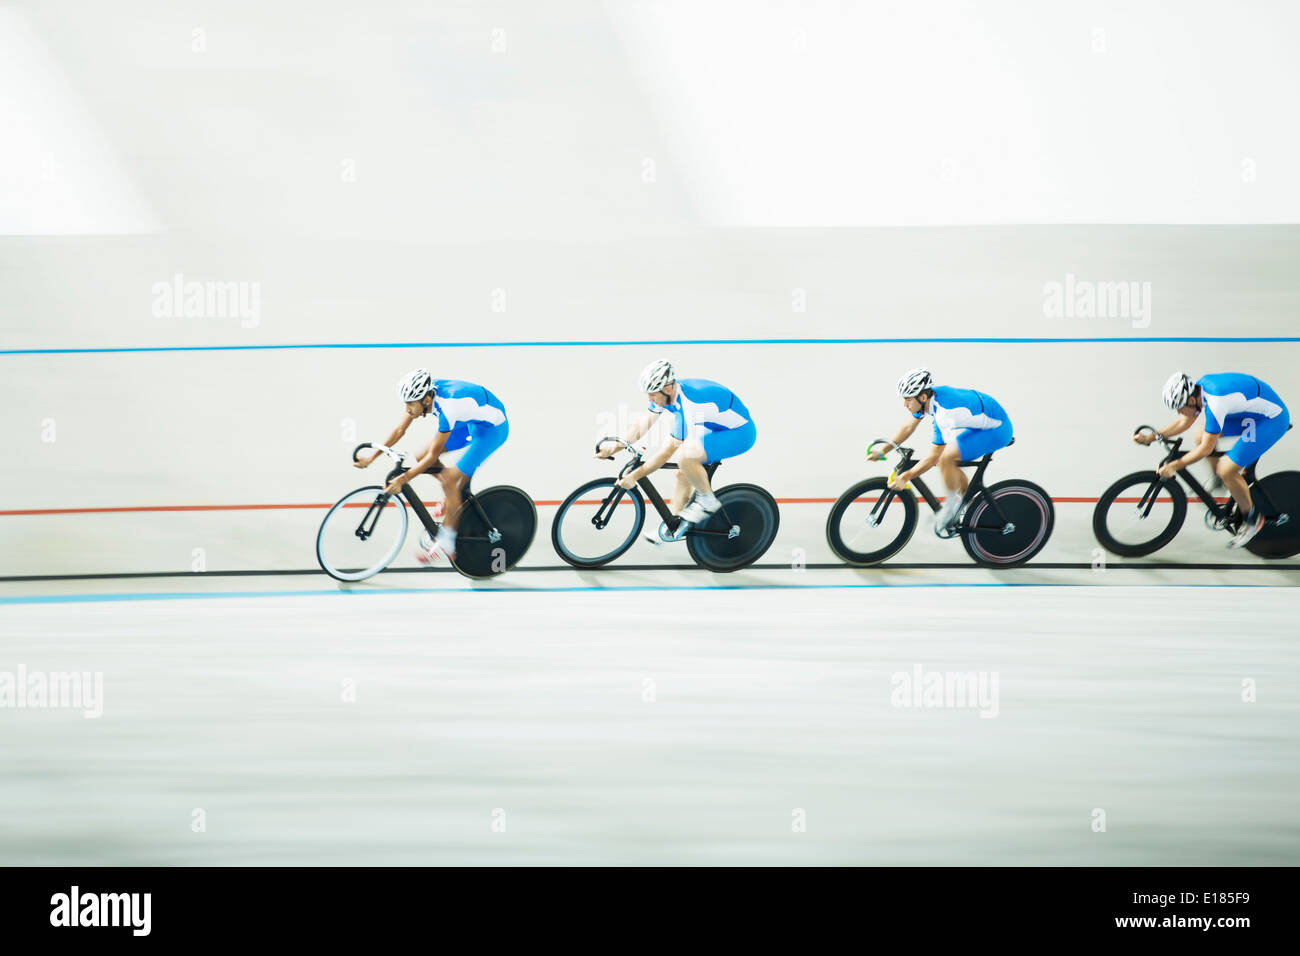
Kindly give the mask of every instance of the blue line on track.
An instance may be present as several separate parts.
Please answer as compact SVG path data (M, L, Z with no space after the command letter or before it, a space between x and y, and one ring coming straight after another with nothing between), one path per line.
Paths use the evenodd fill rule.
M854 344L1039 344L1098 343L1297 343L1300 337L1264 337L1212 336L1208 337L1078 337L1068 338L1018 337L847 338L704 339L595 341L574 340L475 342L320 343L257 345L0 349L0 355L33 355L296 350L359 349L574 347L718 345L831 345Z
M1103 585L1076 585L1053 583L982 582L978 583L934 582L899 584L725 585L676 586L672 585L540 587L469 587L440 589L401 588L327 591L319 590L240 591L218 592L160 592L0 596L0 605L147 601L162 600L242 599L268 597L335 596L381 596L397 594L416 594L433 595L451 593L510 592L523 593L584 592L642 592L653 591L889 589L945 588L1048 587L1099 587ZM1253 588L1282 586L1229 584L1161 584L1161 588L1178 587L1203 588Z

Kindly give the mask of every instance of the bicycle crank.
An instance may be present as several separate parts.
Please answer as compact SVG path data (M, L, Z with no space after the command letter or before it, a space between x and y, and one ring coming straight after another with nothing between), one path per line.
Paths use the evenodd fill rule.
M1215 513L1207 509L1204 513L1204 521L1208 529L1218 531L1226 529L1231 519L1231 516L1220 517L1215 515Z
M685 536L686 532L689 527L689 523L684 521L678 521L676 532L669 532L666 522L661 522L658 531L659 538L664 542L669 543L680 541Z

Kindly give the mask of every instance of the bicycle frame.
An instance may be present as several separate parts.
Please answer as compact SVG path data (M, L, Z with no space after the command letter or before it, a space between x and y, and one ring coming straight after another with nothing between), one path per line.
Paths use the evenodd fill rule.
M675 533L680 519L671 512L667 504L647 475L638 480L637 485L655 509L671 533ZM624 490L615 486L603 501L592 519L592 525L603 530L612 516L612 510ZM729 526L728 530L711 530L692 527L686 531L685 535L718 535L734 537L734 524L726 513L724 504L721 511ZM642 464L643 456L631 446L623 443L625 448L632 452L632 457L619 472L620 479ZM720 461L703 466L711 483ZM668 463L662 466L662 470L678 470L678 464ZM614 438L606 438L597 443L597 448L606 441L622 441Z
M467 541L486 541L491 544L499 543L502 536L483 510L471 488L472 479L468 478L462 491L462 510L472 505L488 530L487 537L466 536L461 539ZM408 481L403 486L401 493L430 535L436 535L440 527L412 487L412 482ZM355 535L364 542L372 533L380 512L387 503L390 496L381 492L376 498L358 524ZM379 446L396 463L386 476L384 482L384 487L407 470L404 454ZM443 470L442 464L436 464L424 473L435 475ZM375 447L369 443L364 443L353 450L353 461L361 449Z
M983 475L992 457L990 453L976 461L958 461L958 467L975 467L977 471L971 476L962 499L963 506L969 503L977 493L984 490ZM991 495L988 499L988 509L997 524L964 525L956 530L960 533L971 533L980 530L1006 531L1010 524L998 508L996 500ZM941 507L940 501L919 476L908 483L914 485L930 508L937 513ZM882 494L871 511L870 520L876 525L882 520L892 495ZM894 473L906 471L914 464L913 449L899 446L900 459Z
M1229 497L1226 505L1221 505L1187 469L1183 468L1175 472L1175 477L1180 479L1201 501L1215 517L1217 523L1225 526L1238 512L1235 499ZM1256 462L1243 469L1243 477L1255 503L1268 522L1276 522L1279 517L1278 509L1263 489L1257 487ZM1158 488L1175 479L1158 480L1144 494L1137 507L1142 511L1142 518L1148 517L1156 501ZM1168 451L1160 464L1165 465L1182 457L1182 437L1173 440L1160 438Z

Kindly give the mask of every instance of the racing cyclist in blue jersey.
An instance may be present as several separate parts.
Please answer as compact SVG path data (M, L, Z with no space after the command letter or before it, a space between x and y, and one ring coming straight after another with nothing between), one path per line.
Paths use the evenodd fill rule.
M417 368L408 373L398 384L398 394L405 407L403 417L383 444L391 448L403 436L414 421L426 415L436 415L438 433L421 452L417 462L383 488L386 494L397 494L406 483L438 462L444 452L464 450L454 465L444 465L436 475L444 488L444 517L435 540L426 530L421 537L416 557L421 563L432 564L444 557L449 561L455 560L456 538L464 485L484 461L506 441L509 431L504 404L486 388L463 381L442 379L434 381L427 369ZM378 451L357 461L355 467L366 468L382 453Z
M945 531L954 521L969 481L957 463L974 460L1008 445L1013 437L1011 421L993 397L978 391L934 385L931 374L926 368L916 368L905 373L898 383L897 390L911 418L895 435L889 448L873 451L869 458L877 460L904 441L914 432L926 415L931 416L933 426L932 449L924 458L905 471L896 475L889 487L894 490L902 489L912 480L938 464L945 487L944 501L935 519L936 530Z
M678 473L672 508L679 518L677 537L684 535L687 523L696 525L718 510L720 502L713 493L705 465L743 454L755 444L756 429L748 410L735 394L718 383L704 379L678 379L672 364L661 359L649 364L640 375L639 384L649 401L648 409L622 439L630 445L652 428L657 416L667 411L672 415L671 436L665 445L617 483L629 491L642 478L656 471L677 453ZM618 448L611 443L603 443L596 451L596 458L609 458Z
M1153 434L1145 431L1132 437L1140 444L1147 445L1159 438L1168 438L1189 430L1204 410L1205 418L1204 429L1196 446L1181 457L1160 467L1159 475L1170 479L1175 472L1212 454L1220 437L1240 436L1229 451L1218 460L1214 470L1235 501L1244 519L1228 547L1241 548L1264 527L1265 518L1254 509L1250 491L1244 477L1244 469L1254 463L1285 434L1289 427L1289 411L1275 391L1267 384L1252 376L1240 373L1209 373L1194 381L1183 372L1176 372L1164 383L1163 396L1166 405L1177 412L1179 417Z

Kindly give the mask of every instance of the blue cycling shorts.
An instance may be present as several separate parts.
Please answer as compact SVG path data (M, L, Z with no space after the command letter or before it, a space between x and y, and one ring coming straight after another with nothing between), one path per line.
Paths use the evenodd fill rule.
M1226 437L1240 436L1227 453L1227 457L1235 464L1243 468L1254 463L1286 433L1289 427L1289 411L1284 408L1280 414L1271 419L1256 415L1229 416L1224 423L1222 435ZM1254 424L1253 435L1248 435L1245 428L1245 420L1252 420Z
M699 437L706 455L706 465L742 454L752 448L756 440L756 430L754 422L750 421L736 428L707 432Z
M961 429L956 436L956 442L962 460L973 461L1010 444L1013 436L1012 426L1009 420L1005 420L998 427L989 429Z
M509 425L507 421L496 426L483 422L458 423L451 431L444 449L449 452L465 448L464 452L453 465L466 476L472 476L481 464L506 441L509 433Z

